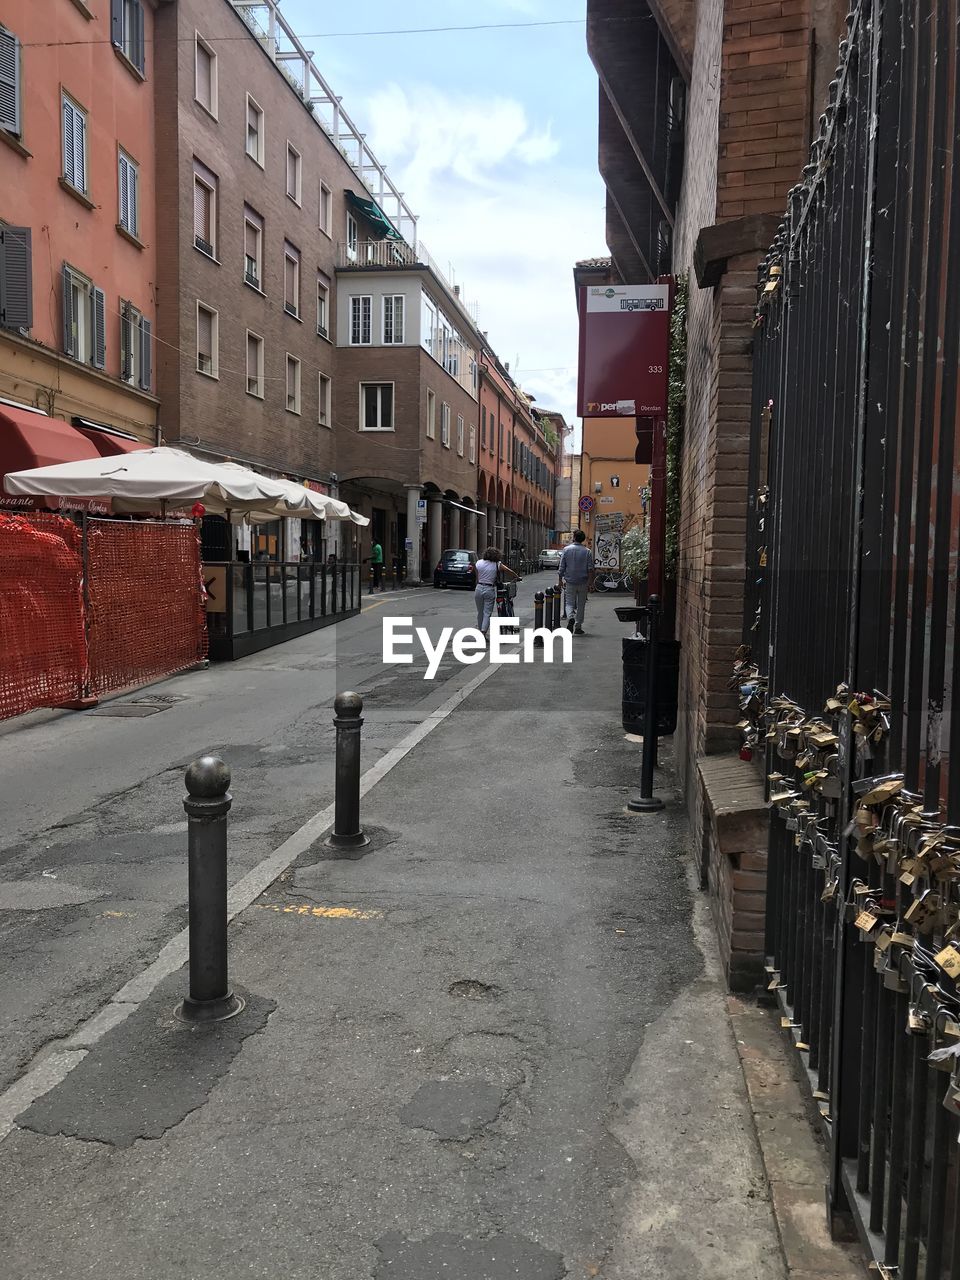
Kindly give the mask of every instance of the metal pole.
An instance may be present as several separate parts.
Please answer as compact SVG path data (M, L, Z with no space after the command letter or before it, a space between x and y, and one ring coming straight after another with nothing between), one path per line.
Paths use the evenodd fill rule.
M369 841L360 824L360 775L362 711L363 705L361 696L354 692L344 692L337 695L334 702L336 738L335 794L335 816L334 827L326 843L334 847L358 847L367 845Z
M534 598L534 628L536 632L544 627L544 611L545 595L543 591L536 591ZM534 642L535 646L540 647L543 643L542 637L535 635Z
M229 991L227 949L227 815L233 801L229 791L230 770L219 757L205 756L191 763L186 772L185 781L188 793L183 802L188 819L189 984L189 995L177 1006L176 1015L185 1022L208 1023L229 1019L239 1013L246 1002Z
M647 608L647 670L640 794L627 802L627 808L635 812L654 812L662 809L665 805L661 799L653 795L653 780L656 746L657 724L656 708L659 640L659 597L654 594L649 596Z

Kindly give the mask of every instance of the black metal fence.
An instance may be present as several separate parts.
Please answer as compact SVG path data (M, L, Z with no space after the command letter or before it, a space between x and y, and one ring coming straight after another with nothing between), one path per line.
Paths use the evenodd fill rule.
M203 564L209 592L219 607L208 611L210 655L214 660L231 660L307 633L359 612L361 590L360 566L355 564L322 565L310 562L232 562Z
M746 746L765 754L772 805L767 919L770 983L807 1069L831 1153L830 1207L852 1214L881 1272L910 1280L960 1280L960 988L960 714L952 715L952 692L960 680L957 579L960 506L957 382L960 353L960 98L957 91L958 0L864 0L849 16L830 104L777 239L760 270L755 344L745 647L737 670Z

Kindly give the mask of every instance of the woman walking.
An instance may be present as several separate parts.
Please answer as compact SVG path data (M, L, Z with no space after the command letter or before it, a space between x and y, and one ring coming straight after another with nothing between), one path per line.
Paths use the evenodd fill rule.
M487 638L490 619L496 604L496 589L500 574L506 574L518 581L518 575L501 561L500 552L496 547L488 547L476 564L477 584L475 590L475 596L477 611L477 626L483 636Z

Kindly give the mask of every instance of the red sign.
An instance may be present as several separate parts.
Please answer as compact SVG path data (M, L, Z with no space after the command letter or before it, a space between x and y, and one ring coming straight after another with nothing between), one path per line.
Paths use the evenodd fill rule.
M580 290L580 330L578 414L588 417L632 417L665 415L667 410L669 346L669 287L664 284L636 286L591 286Z

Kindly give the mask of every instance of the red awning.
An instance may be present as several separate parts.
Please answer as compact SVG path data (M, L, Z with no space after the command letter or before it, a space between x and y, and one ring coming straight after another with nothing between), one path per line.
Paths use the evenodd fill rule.
M111 456L129 453L151 447L145 443L93 427L78 424L74 429L92 443L99 456Z
M20 497L7 494L1 482L6 473L61 463L94 458L102 455L92 442L72 426L61 419L0 403L0 505L25 510L60 510L66 505L73 509L106 512L109 508L109 499L70 499Z

